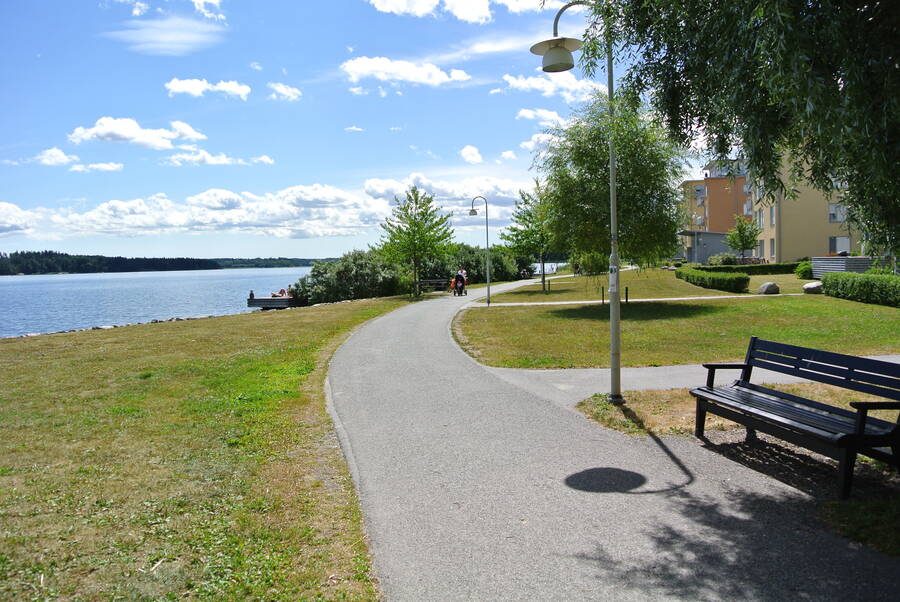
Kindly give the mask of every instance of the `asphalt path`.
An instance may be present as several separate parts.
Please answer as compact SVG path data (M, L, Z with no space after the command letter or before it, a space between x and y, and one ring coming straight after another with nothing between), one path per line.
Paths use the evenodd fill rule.
M441 296L413 304L369 322L345 342L332 359L328 385L330 409L358 489L377 576L386 600L645 600L649 599L746 600L895 600L900 587L900 563L828 532L815 517L814 505L808 495L710 450L689 438L634 438L597 426L548 393L538 394L469 358L450 338L450 324L454 314L480 291L472 291L469 297Z

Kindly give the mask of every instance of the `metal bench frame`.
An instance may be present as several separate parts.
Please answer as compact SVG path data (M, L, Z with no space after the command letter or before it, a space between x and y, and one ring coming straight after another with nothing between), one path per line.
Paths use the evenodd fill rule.
M900 410L900 364L784 344L751 337L744 364L703 363L708 370L707 384L690 391L696 399L695 435L703 440L707 411L746 426L748 440L754 439L758 430L832 458L839 461L839 497L844 500L850 494L856 455L861 454L896 465L900 456L900 418L894 423L867 416L868 411L877 409ZM892 400L881 402L851 402L854 412L750 383L753 367L761 368ZM729 386L714 386L715 371L720 369L741 369L741 376Z

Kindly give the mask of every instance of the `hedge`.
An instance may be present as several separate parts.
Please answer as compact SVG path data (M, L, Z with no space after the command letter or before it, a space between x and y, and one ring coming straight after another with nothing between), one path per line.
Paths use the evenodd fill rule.
M696 269L709 272L732 273L742 273L752 275L789 274L796 272L795 271L800 262L789 262L785 263L756 264L738 265L728 265L702 266Z
M878 304L896 307L900 307L900 276L892 275L884 275L843 272L824 273L822 277L823 291L826 295L860 302Z
M718 273L695 268L681 267L675 271L676 278L682 279L689 283L706 288L714 289L738 293L745 292L748 288L750 277L747 273Z

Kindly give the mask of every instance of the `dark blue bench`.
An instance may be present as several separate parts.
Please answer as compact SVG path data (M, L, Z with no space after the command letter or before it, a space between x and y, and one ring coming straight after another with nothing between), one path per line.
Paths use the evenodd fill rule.
M696 399L695 435L703 440L706 414L711 413L746 426L748 439L754 439L758 430L837 460L839 464L839 497L845 500L850 494L856 456L860 454L898 466L900 455L900 415L896 423L867 416L869 410L900 410L900 364L784 344L751 337L745 361L739 364L703 364L708 370L707 385L690 391ZM750 383L753 367L770 370L885 398L892 401L850 402L855 411L843 409ZM714 386L715 371L722 369L741 369L740 378L727 386Z

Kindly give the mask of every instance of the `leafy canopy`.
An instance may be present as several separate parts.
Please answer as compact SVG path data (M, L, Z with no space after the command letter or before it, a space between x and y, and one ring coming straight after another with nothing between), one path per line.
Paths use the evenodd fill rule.
M635 101L616 101L615 120L610 119L607 98L599 96L577 112L570 124L550 130L554 137L546 152L536 158L536 166L545 177L543 194L548 204L548 226L559 246L580 253L590 252L608 255L610 250L609 137L614 135L618 160L617 185L619 252L624 259L644 266L673 254L677 246L680 192L675 183L682 177L683 159L679 150L670 140L662 128L649 119Z
M607 35L611 35L631 65L624 82L633 93L650 93L654 108L662 115L671 133L683 144L706 135L712 153L723 159L735 145L741 149L751 171L770 195L787 192L791 180L805 179L824 192L833 193L836 181L847 185L841 201L848 206L849 217L866 232L871 242L888 250L900 251L900 180L895 172L900 158L900 7L895 1L852 2L845 0L732 0L713 2L690 0L598 0L592 3L583 61L589 75L605 60ZM787 164L790 177L785 185L782 170Z
M756 247L758 237L762 230L756 222L752 221L749 217L743 216L735 215L735 226L727 232L725 241L727 246L733 250L739 252L743 258L745 251Z
M407 268L412 279L414 295L420 295L418 284L423 266L430 260L442 258L448 253L453 237L449 213L441 216L432 196L424 193L414 186L405 194L405 201L395 198L397 204L381 226L384 231L380 244L380 251L387 261L399 264Z
M542 197L543 193L540 182L536 180L534 192L520 191L520 200L517 200L510 224L505 231L500 234L500 238L508 244L514 255L537 259L542 265L542 287L545 286L545 272L543 268L544 258L550 250L551 242L551 235L549 226L550 208L549 202Z

